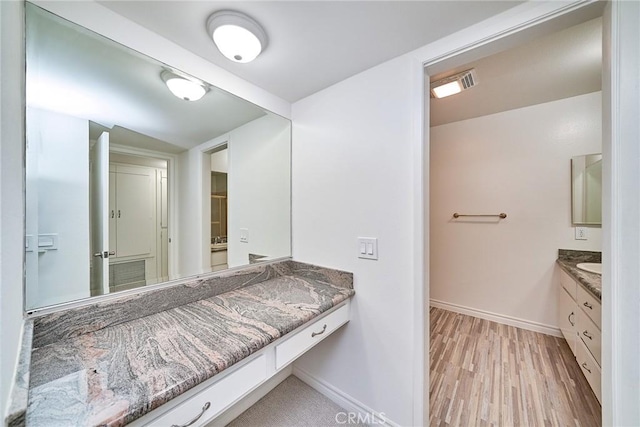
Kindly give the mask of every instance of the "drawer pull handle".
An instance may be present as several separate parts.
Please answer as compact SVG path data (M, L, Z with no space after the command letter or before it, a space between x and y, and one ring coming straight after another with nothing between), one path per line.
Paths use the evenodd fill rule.
M584 306L590 309L593 309L593 306L587 302L584 302L583 305Z
M583 330L583 335L589 339L591 340L593 339L592 335L591 335L585 330L584 332Z
M592 372L587 366L585 361L584 363L583 361L582 366L582 367L590 373Z
M189 422L180 426L174 424L170 427L186 427L190 426L200 419L205 412L209 409L211 405L210 402L206 402L203 407L200 414L199 414L193 419Z
M568 320L571 325L571 326L575 326L575 324L571 319L572 315L573 317L574 315L573 311L568 317Z
M311 337L315 337L315 336L323 334L326 331L327 325L325 324L320 332L312 332Z

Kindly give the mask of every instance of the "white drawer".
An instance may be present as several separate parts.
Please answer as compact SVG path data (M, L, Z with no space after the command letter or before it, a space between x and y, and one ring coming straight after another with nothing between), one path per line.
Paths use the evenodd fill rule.
M349 318L349 305L346 304L330 314L322 318L315 321L310 325L306 327L281 344L276 346L276 370L288 364L344 324L348 322Z
M601 365L601 332L591 320L582 310L578 310L576 322L576 331L578 336L584 343L593 356L598 365Z
M567 273L564 270L560 269L560 281L563 288L568 292L571 297L575 300L577 299L577 288L578 286L575 280Z
M585 289L581 286L578 286L577 299L578 306L588 315L598 328L601 329L601 302L594 297Z
M577 349L576 359L581 369L599 402L601 403L601 373L600 368L591 355L589 351L583 343L579 341Z
M198 420L190 425L194 427L203 425L265 380L267 375L266 357L261 355L254 360L244 365L193 397L151 422L147 425L159 427L180 426L187 424L195 418L202 414Z

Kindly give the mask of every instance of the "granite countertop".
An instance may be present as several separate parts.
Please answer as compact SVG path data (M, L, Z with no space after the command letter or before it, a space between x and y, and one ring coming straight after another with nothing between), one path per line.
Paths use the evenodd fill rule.
M599 274L587 272L577 268L577 264L589 262L592 263L601 263L601 252L566 250L560 250L557 262L561 268L573 278L598 300L601 300L602 292L602 278Z
M220 372L355 294L353 287L332 283L314 270L298 275L280 276L153 314L75 336L69 336L33 349L31 353L29 390L26 422L27 426L90 425L120 426L129 423Z

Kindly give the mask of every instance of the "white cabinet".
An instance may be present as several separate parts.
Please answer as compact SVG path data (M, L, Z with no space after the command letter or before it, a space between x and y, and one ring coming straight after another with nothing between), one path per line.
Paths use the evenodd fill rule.
M109 235L110 251L115 251L115 258L132 257L142 257L151 256L155 246L154 232L155 228L155 188L154 184L155 176L155 169L128 165L110 164L109 210L110 226Z
M150 423L149 427L184 426L188 425L194 427L204 425L230 405L256 387L266 379L267 373L267 363L265 355L261 355L244 364L232 374L228 374L214 384L192 398L186 401L164 415L157 418Z
M227 250L221 250L219 251L211 251L211 266L213 271L217 271L219 270L228 268L227 265Z
M601 366L601 331L591 320L582 309L577 311L576 329L577 335L590 352L597 363Z
M559 326L586 378L599 401L601 396L601 303L565 272L560 270L560 286L558 286L559 297L558 306Z
M131 427L152 426L156 427L178 425L202 426L211 421L277 373L327 336L349 321L350 300L343 303L260 350L253 355L222 372L131 423Z
M576 334L575 330L576 314L576 305L575 301L563 287L559 287L559 318L560 328L573 354L576 354Z
M595 360L592 355L584 345L580 345L577 349L576 358L577 362L591 387L599 402L601 402L601 369L599 364Z
M327 316L319 322L315 322L303 329L292 337L281 344L276 346L276 368L279 369L287 365L327 336L344 324L348 322L348 313L349 307L345 305Z

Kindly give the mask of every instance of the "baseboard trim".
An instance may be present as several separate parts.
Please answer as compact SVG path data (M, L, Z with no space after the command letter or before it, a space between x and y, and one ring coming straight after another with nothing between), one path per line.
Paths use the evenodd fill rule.
M252 406L259 400L266 395L292 374L292 370L291 365L289 365L259 386L253 391L209 422L205 427L224 427Z
M306 371L294 365L293 370L293 375L346 410L344 411L348 413L356 413L359 422L369 425L378 425L394 427L399 427L399 425L391 420L383 413L375 411L352 397L324 381L312 375ZM347 420L348 414L345 414L344 420L337 420L338 423L348 426L349 422Z
M460 305L434 299L430 299L430 306L434 307L491 321L528 330L562 338L563 336L560 329L552 326L540 323L505 315Z

